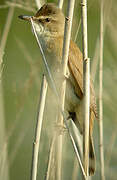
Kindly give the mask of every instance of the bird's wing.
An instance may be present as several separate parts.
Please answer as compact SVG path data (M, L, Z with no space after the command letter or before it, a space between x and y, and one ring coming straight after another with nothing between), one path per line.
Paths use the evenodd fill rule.
M72 82L74 82L75 92L78 96L81 99L83 96L83 60L81 51L79 49L73 41L71 41L70 46L69 52L68 63L68 67L72 76L72 80L75 80Z
M70 44L70 45L68 61L68 67L72 75L72 80L75 90L75 92L80 99L82 99L83 95L83 58L82 54L80 50L77 46L72 40ZM92 80L90 78L90 89L91 93L90 100L90 108L94 113L97 118L98 116L96 104L95 94Z

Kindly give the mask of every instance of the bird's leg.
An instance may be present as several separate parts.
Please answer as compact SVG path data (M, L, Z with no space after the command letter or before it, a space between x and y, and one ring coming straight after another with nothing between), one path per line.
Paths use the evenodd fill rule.
M56 131L58 135L63 135L66 131L67 133L67 130L65 126L66 125L62 125L57 123L56 125L55 123L55 131Z

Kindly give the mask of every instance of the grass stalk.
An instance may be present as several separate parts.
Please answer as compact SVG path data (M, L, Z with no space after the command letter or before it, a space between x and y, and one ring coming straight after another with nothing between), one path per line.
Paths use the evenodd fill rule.
M69 51L70 39L71 35L72 21L74 9L75 0L69 0L68 4L67 15L67 16L65 20L65 24L64 37L63 45L62 60L62 72L65 78L67 72L67 67ZM63 138L62 140L62 136L61 134L58 138L57 144L58 142L57 158L57 180L61 180L62 161L62 144ZM61 90L60 95L60 101L62 112L64 112L65 97L66 85L66 80L64 79L62 82ZM63 126L64 122L63 124L63 117L60 111L60 116L59 116L58 121L57 123L61 125L59 126Z
M93 81L95 82L95 79L98 65L99 61L98 62L99 58L99 48L100 44L99 41L99 37L98 35L96 42L95 51L94 49L94 54L92 62L91 71L91 77L93 77Z
M84 169L88 180L89 159L89 124L90 106L90 59L88 57L88 51L87 34L87 0L83 0L81 1L82 13L82 25L83 43L83 85L84 99L83 106L84 112L84 116L83 121L84 119L83 128L83 155Z
M79 151L81 159L82 159L83 152L82 154L83 150L82 141L82 139L80 134L77 128L72 120L69 122L71 122L73 130L73 136L74 134L73 138L75 136L74 140L75 138L75 142L77 142L78 151ZM79 172L79 167L81 167L76 165L77 163L77 159L75 156L74 161L73 169L72 176L72 180L76 180L78 176ZM84 172L84 169L83 170Z
M98 59L99 61L99 56L100 52L99 54L100 44L100 39L99 34L96 41L95 51L94 49L94 55L92 60L91 73L91 77L93 77L93 81L95 81L95 79L99 63ZM103 36L105 36L106 26L107 28L108 21L111 22L108 20L111 15L112 4L112 0L110 0L108 4L108 6L104 14L105 14L104 17L104 21L105 23L103 25Z
M31 23L32 29L34 33L38 46L39 46L43 61L46 68L46 70L48 74L50 81L51 84L55 94L57 98L58 103L59 101L59 96L56 88L55 83L50 70L48 64L44 53L39 39L34 25L32 18L31 19Z
M39 9L40 9L42 5L40 1L41 0L35 0L36 5L38 8Z
M61 10L63 6L63 0L58 0L58 6Z
M34 180L36 180L37 172L38 156L40 141L41 132L42 126L43 115L44 111L46 96L47 90L47 85L48 87L47 82L45 76L43 76L42 82L40 95L39 106L37 120L35 132L35 137L33 145L32 163L31 170L31 178L29 179Z
M48 164L46 178L46 180L50 180L52 178L51 176L52 170L55 176L54 170L54 167L52 167L53 163L52 164L53 158L55 147L55 142L56 136L53 135L52 142L51 143L49 155ZM53 179L54 179L54 178L53 177Z
M86 174L84 170L84 167L83 167L81 159L79 154L77 148L76 144L70 132L67 134L69 134L73 147L78 161L80 166L81 170L84 180L86 180ZM68 129L68 131L69 131L69 130Z
M77 30L75 35L74 42L76 42L80 28L81 24L81 18L80 18Z
M67 122L69 128L68 129L68 133L72 143L74 151L76 155L77 161L79 162L79 166L81 170L81 172L85 180L86 180L86 176L83 165L81 158L82 156L82 144L80 135L78 134L78 130L72 119L70 119L68 123ZM72 177L76 175L74 173ZM76 168L78 169L78 167ZM78 172L78 170L76 171Z
M6 20L6 21L3 33L2 38L0 44L0 65L2 63L3 55L4 55L4 51L6 44L6 42L8 37L8 33L9 33L12 21L14 12L14 7L10 7L8 13Z
M100 6L100 54L99 69L99 135L100 147L99 145L100 149L100 162L101 176L101 180L105 180L104 169L104 156L103 141L103 98L102 100L103 94L103 46L104 36L103 31L104 33L103 29L104 31L103 26L103 10L104 6L103 2L104 4L103 0L99 2L101 3Z

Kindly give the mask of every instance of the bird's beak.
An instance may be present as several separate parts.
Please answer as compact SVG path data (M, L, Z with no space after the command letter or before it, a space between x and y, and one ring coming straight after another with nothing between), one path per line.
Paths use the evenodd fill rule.
M21 15L17 17L21 18L20 19L28 21L31 21L31 18L33 18L33 16Z

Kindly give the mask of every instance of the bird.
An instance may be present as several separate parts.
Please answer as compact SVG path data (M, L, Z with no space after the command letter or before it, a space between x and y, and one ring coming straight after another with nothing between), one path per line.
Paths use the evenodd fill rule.
M62 86L58 85L61 81L62 67L62 55L63 43L64 35L65 17L61 9L60 9L53 3L46 3L38 10L34 16L32 16L20 15L19 18L30 22L32 17L32 19L35 27L35 29L40 40L41 44L43 50L49 66L51 72L56 80L56 84L58 89ZM74 122L82 135L83 133L83 111L82 106L84 94L83 89L83 57L82 53L77 45L71 40L70 39L69 53L68 57L67 72L67 85L66 89L65 106L65 110L67 111L68 115ZM96 102L96 98L92 79L91 78L90 89L90 110L89 133L89 176L94 175L96 167L96 162L94 146L93 141L93 129L94 119L98 117Z

